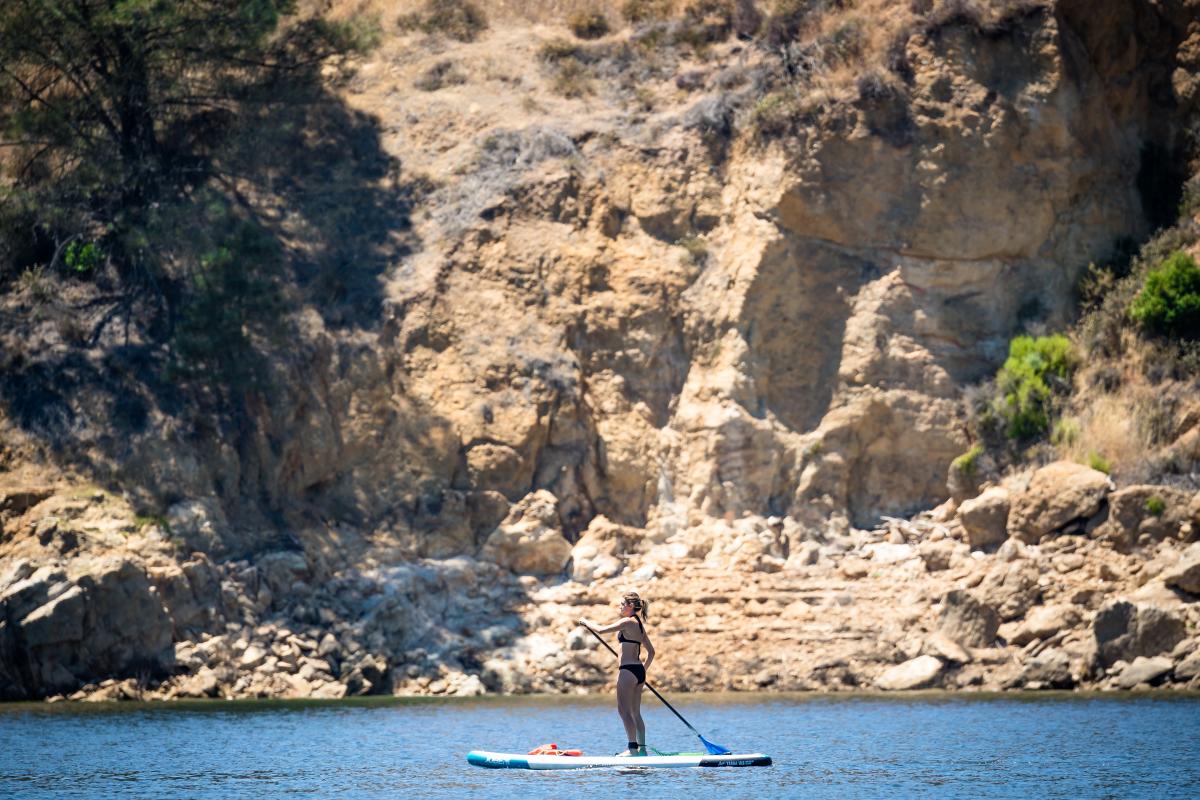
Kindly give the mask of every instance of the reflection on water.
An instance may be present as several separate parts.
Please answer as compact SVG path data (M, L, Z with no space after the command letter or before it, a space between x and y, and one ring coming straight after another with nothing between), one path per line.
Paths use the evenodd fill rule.
M575 796L587 792L606 798L634 789L649 797L817 798L942 797L1035 798L1200 798L1200 696L1174 693L1126 697L1040 694L996 697L925 694L901 698L760 695L674 696L680 709L709 739L741 752L762 751L775 757L773 768L714 770L592 770L551 773L482 770L465 764L465 752L474 748L522 752L547 741L606 755L624 748L624 735L609 698L556 697L429 702L385 698L334 702L220 701L180 704L0 705L0 797L262 798L304 795L316 797L529 798ZM669 713L648 697L644 709L652 745L664 750L694 750L699 742Z

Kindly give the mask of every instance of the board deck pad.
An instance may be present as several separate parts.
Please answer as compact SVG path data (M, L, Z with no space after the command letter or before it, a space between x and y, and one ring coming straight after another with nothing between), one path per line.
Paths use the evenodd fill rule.
M468 763L475 766L496 769L520 769L543 770L596 768L605 767L638 768L731 767L772 766L771 757L761 753L717 755L701 754L687 754L640 756L578 756L534 755L480 751L472 751L467 754Z

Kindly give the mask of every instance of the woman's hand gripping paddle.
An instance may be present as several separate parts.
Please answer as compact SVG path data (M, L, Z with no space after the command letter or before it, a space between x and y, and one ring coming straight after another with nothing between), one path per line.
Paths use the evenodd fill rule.
M730 750L720 745L709 741L680 714L662 695L647 682L646 687L696 735L702 743L709 754L714 755L723 755L732 754ZM584 625L594 637L610 651L616 657L616 651L589 626Z

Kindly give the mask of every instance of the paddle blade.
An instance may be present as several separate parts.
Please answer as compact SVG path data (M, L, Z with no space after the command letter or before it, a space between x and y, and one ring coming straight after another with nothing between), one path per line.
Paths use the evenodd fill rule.
M718 744L711 742L701 735L698 734L698 737L710 755L724 755L731 754L732 751Z

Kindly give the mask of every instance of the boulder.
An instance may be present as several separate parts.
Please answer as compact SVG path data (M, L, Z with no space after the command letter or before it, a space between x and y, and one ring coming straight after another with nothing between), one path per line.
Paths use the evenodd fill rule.
M994 642L999 625L999 616L994 608L988 604L977 599L965 590L952 590L943 597L938 632L954 642L967 647L990 647Z
M1137 605L1121 599L1110 602L1100 609L1093 622L1093 631L1100 663L1107 667L1121 660L1130 661L1139 656L1153 656L1170 651L1186 637L1186 626L1183 620L1177 616L1152 605Z
M270 551L256 558L256 564L272 594L276 597L290 595L293 584L308 581L311 577L310 566L303 553L293 550Z
M256 644L250 644L243 653L239 660L239 666L244 669L251 670L256 668L264 662L268 654L266 650Z
M35 506L54 495L54 488L47 486L24 486L0 489L0 515L20 516Z
M157 593L173 622L175 638L183 638L188 632L206 628L216 617L216 609L220 604L220 580L210 560L198 552L195 557L181 565L176 563L158 564L147 569L147 573Z
M1051 648L1033 657L1023 666L1018 682L1028 688L1067 689L1074 686L1075 681L1071 671L1070 659L1067 653L1058 649Z
M1162 656L1150 658L1143 656L1138 656L1121 672L1117 680L1118 687L1125 689L1130 689L1142 684L1148 684L1152 685L1159 682L1172 671L1172 660Z
M1027 489L1013 499L1007 522L1008 534L1027 543L1036 544L1046 536L1059 531L1073 522L1084 522L1097 513L1113 484L1106 474L1072 462L1058 461L1041 468L1035 472Z
M977 588L977 596L986 603L994 607L1003 621L1007 621L1023 617L1031 607L1040 602L1039 572L1037 567L1025 560L998 563L991 568Z
M927 571L932 572L949 569L952 562L955 548L953 542L946 540L939 541L923 541L917 547L918 553L924 564Z
M539 490L528 495L515 505L505 519L488 538L480 553L480 558L497 564L518 574L549 575L561 572L571 556L572 547L563 534L557 511L557 498L547 490Z
M574 581L585 583L600 578L608 578L620 573L625 565L622 557L631 547L635 537L629 530L612 522L601 514L592 519L587 528L571 550L571 574Z
M875 682L878 688L889 691L924 688L933 685L941 675L944 667L943 661L933 656L923 655L887 669Z
M1036 606L1008 640L1014 645L1023 646L1036 639L1046 639L1064 629L1071 628L1079 623L1080 616L1077 610L1070 606L1060 605Z
M938 631L930 636L926 643L926 649L936 656L950 663L965 664L974 660L968 650L942 632Z
M871 563L858 557L851 556L842 560L839 568L841 573L849 580L857 580L867 576L871 570Z
M1181 556L1178 563L1164 571L1161 575L1163 582L1168 586L1193 595L1200 595L1200 545L1192 545Z
M1177 680L1188 681L1200 675L1200 650L1196 650L1188 655L1176 664L1174 670L1174 676Z
M946 487L952 501L961 503L975 497L979 494L981 485L985 479L983 470L979 469L979 458L984 456L977 456L967 469L952 461L947 471Z
M200 698L217 696L219 692L219 681L214 671L207 666L203 666L193 675L187 676L180 680L178 686L178 695L184 697Z
M968 543L972 549L979 549L1001 544L1008 538L1007 525L1010 509L1010 493L1002 487L991 487L973 499L964 501L959 507L959 521L967 535Z
M912 545L900 543L883 542L869 544L863 547L863 552L868 555L875 564L894 564L909 560L918 556L918 550Z
M172 625L145 572L139 565L119 557L85 557L57 566L48 565L32 571L25 567L7 570L8 585L0 585L0 670L0 699L34 698L76 690L80 684L97 677L120 679L143 673L161 671L173 662Z
M1191 494L1169 486L1147 485L1133 485L1113 492L1108 496L1109 508L1108 519L1098 532L1100 536L1115 543L1123 549L1133 546L1144 536L1156 541L1168 538L1177 538L1184 523L1190 520L1189 503L1192 499Z
M166 517L171 537L181 541L186 551L198 551L210 554L226 554L230 529L223 510L214 498L188 500L177 503L168 508Z

